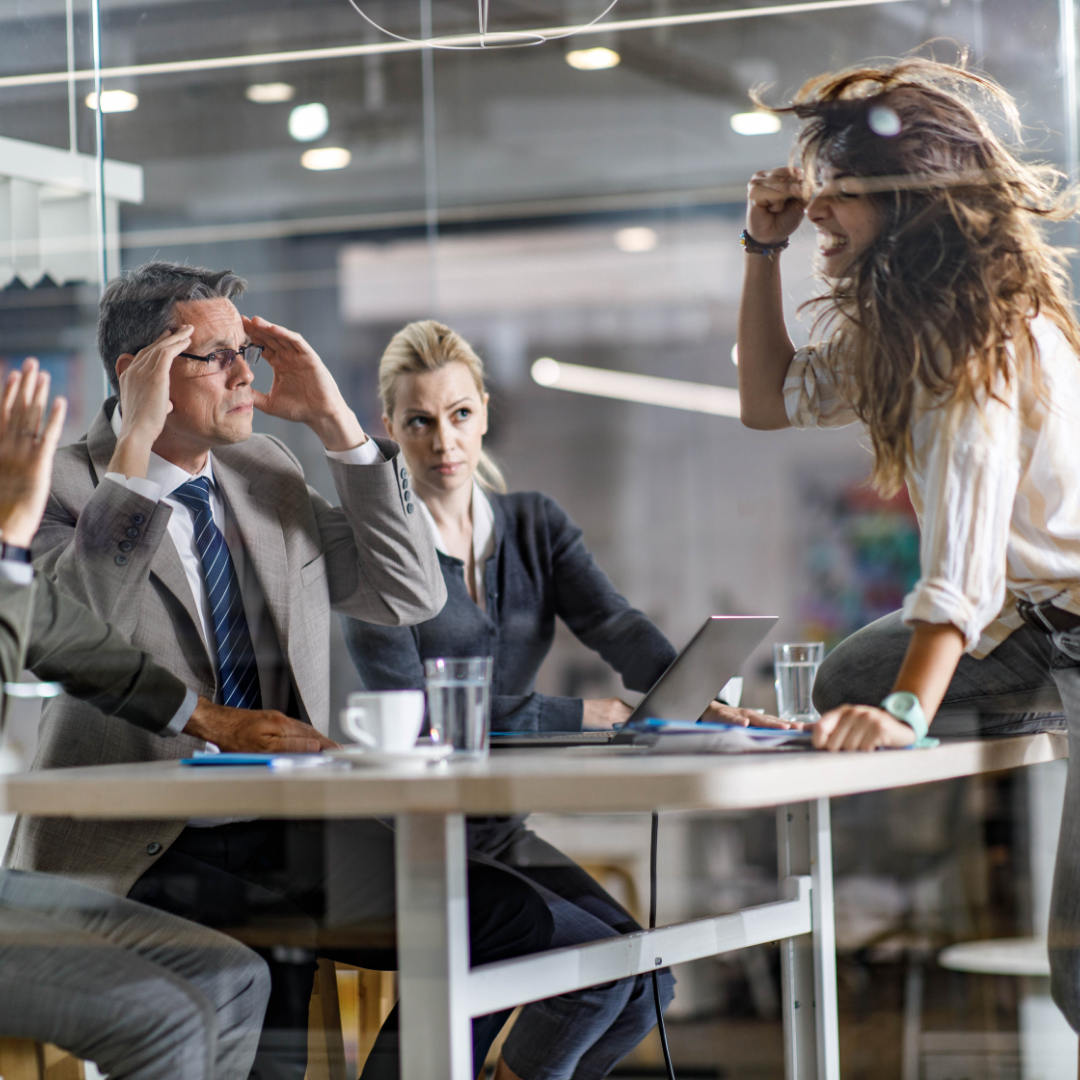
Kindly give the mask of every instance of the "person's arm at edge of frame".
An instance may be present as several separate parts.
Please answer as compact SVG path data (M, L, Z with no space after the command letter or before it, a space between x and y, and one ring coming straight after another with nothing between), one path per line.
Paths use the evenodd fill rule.
M754 253L748 244L745 256L744 282L740 301L737 335L738 378L742 424L752 429L775 430L790 426L783 395L784 380L796 351L785 327L779 257L779 251L769 254ZM754 173L749 185L746 225L747 233L758 245L783 245L802 222L806 203L802 170L783 168Z
M25 664L39 679L61 683L66 693L152 733L168 737L181 732L213 742L223 749L254 752L315 752L335 745L305 724L269 710L247 711L217 705L186 687L180 679L129 643L113 628L42 575L35 575L33 583L18 588L32 589L32 629L26 642ZM11 580L6 561L0 563L1 591L6 591Z

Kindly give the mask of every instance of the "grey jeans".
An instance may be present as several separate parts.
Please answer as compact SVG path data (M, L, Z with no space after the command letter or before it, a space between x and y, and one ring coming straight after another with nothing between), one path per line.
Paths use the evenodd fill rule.
M936 736L1007 735L1052 731L1068 733L1070 753L1066 794L1054 876L1049 931L1052 996L1074 1030L1080 1032L1080 630L1049 635L1025 626L1011 635L984 660L963 656L930 732ZM842 704L877 704L890 692L911 636L896 612L858 631L835 648L823 664L815 683L814 702L820 713Z
M0 1035L47 1041L95 1064L113 1080L244 1080L253 1061L270 986L266 965L246 947L225 936L176 917L57 876L0 869Z

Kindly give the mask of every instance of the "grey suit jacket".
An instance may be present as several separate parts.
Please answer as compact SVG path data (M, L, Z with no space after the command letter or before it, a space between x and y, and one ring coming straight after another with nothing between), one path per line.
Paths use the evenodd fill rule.
M188 693L185 685L82 605L65 594L39 573L29 585L19 585L0 578L0 674L5 682L15 682L23 668L29 668L43 680L61 683L67 693L149 731L162 731L176 713Z
M277 439L255 435L245 442L213 451L215 477L239 527L247 553L265 595L269 615L287 665L298 715L325 733L329 722L329 627L331 609L379 624L404 625L431 619L445 602L445 588L432 539L404 488L396 443L377 440L387 462L366 467L328 462L342 503L337 509L307 485L297 459ZM166 528L172 510L104 478L116 442L109 421L116 399L110 399L95 418L85 439L58 451L50 501L33 546L36 565L192 688L212 698L216 695L215 673L180 558ZM180 834L184 821L19 819L7 856L15 867L72 875L123 895ZM43 711L35 769L180 758L203 745L187 736L163 739L64 695L52 700Z

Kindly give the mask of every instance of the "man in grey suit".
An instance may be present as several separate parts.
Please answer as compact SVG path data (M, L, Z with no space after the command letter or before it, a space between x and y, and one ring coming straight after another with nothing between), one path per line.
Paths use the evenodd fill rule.
M186 921L59 876L0 869L0 1036L30 1038L55 1044L95 1064L115 1080L244 1080L253 1058L270 988L265 964L248 949L229 938ZM178 679L121 638L117 632L32 570L28 547L48 497L51 464L64 419L65 401L58 398L45 422L49 380L31 359L8 377L0 405L0 679L14 683L26 665L43 679L59 681L67 692L117 716L150 729L163 727L182 711L190 692Z
M191 686L226 706L277 710L305 723L321 745L328 745L330 610L384 625L424 622L440 611L446 592L431 536L421 520L394 442L368 439L323 363L301 336L261 319L243 319L232 302L245 286L235 274L152 262L110 283L102 299L98 346L116 397L106 402L84 439L57 452L51 499L33 545L37 566ZM273 984L255 1075L301 1079L306 1063L307 1004L318 953L370 967L393 965L393 834L378 821L310 823L207 821L194 808L188 822L19 820L9 853L14 865L76 876L204 924L239 926L255 911L289 921L293 932L267 952ZM182 757L211 743L229 751L253 748L248 730L189 721L157 735L133 727L63 695L44 708L36 768ZM552 931L548 908L525 880L484 861L469 866L472 961L495 960L545 947ZM307 486L297 460L279 440L252 434L252 409L310 426L324 445L342 506L336 508ZM341 926L382 927L382 939L331 953L326 922ZM269 393L254 391L252 369L262 354L274 372Z

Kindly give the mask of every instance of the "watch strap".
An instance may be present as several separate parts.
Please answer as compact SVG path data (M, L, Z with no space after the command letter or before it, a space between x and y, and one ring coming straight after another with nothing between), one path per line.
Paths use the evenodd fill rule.
M894 717L911 727L916 736L913 748L930 748L939 745L939 740L928 735L929 726L917 696L909 692L902 691L890 694L882 701L880 707Z
M32 562L32 556L31 549L10 544L0 541L0 560L7 560L24 563L28 564Z

